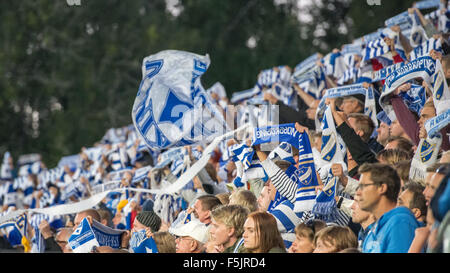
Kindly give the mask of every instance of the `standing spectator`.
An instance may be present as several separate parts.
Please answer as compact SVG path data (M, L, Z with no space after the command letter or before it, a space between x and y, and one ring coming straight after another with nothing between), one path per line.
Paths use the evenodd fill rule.
M406 253L408 250L414 237L414 233L419 224L410 210L404 207L396 207L398 196L400 189L400 180L396 172L393 168L385 164L376 163L372 164L365 164L361 166L359 170L361 177L358 189L355 194L358 196L358 202L361 209L372 213L376 220L363 243L362 248L363 252L379 253Z

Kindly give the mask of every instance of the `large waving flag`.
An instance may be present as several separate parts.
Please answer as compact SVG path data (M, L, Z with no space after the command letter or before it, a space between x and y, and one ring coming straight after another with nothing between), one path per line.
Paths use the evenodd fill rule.
M223 116L204 89L200 81L201 75L205 73L210 63L209 55L204 56L182 51L166 50L144 58L142 67L143 77L133 106L132 115L133 122L137 132L151 149L158 150L175 146L183 146L201 142L207 142L218 136L223 135L227 130L227 126Z

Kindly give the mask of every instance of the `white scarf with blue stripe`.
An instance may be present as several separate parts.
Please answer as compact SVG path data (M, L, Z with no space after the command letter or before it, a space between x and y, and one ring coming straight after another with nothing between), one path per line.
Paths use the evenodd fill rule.
M433 100L436 110L437 115L441 114L449 108L450 100L450 93L445 76L440 60L436 60L436 71L433 77L433 85L432 83L433 91Z

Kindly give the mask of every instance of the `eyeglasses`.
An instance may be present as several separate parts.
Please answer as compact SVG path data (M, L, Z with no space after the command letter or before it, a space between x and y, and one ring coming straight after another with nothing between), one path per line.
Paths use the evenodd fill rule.
M372 185L378 185L378 183L369 183L365 184L359 183L357 187L356 186L356 190L360 190L358 189L362 190L366 187Z

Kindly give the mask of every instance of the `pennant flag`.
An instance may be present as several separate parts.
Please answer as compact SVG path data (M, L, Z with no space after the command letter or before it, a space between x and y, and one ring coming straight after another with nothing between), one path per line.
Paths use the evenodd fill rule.
M74 253L87 253L91 252L93 246L100 246L90 225L86 217L82 221L69 238L68 243Z
M133 233L131 238L130 241L130 248L132 249L133 253L158 253L158 249L157 248L156 243L153 238L154 237L147 237L145 229Z
M436 69L435 73L433 77L433 82L432 86L433 90L433 100L436 110L437 115L441 114L449 108L450 100L450 93L440 60L436 60Z
M123 230L119 230L113 229L103 225L95 220L92 220L92 225L90 225L88 220L85 217L74 232L73 232L68 241L69 245L75 253L87 253L91 251L93 246L109 246L116 249L120 248L121 242L121 237L123 233Z
M216 137L221 135L228 130L227 125L222 115L202 86L200 81L201 75L205 73L210 63L209 55L203 56L187 52L172 50L166 50L144 58L142 67L143 77L133 106L132 117L137 133L152 150L158 150L175 146L182 146L211 141Z

